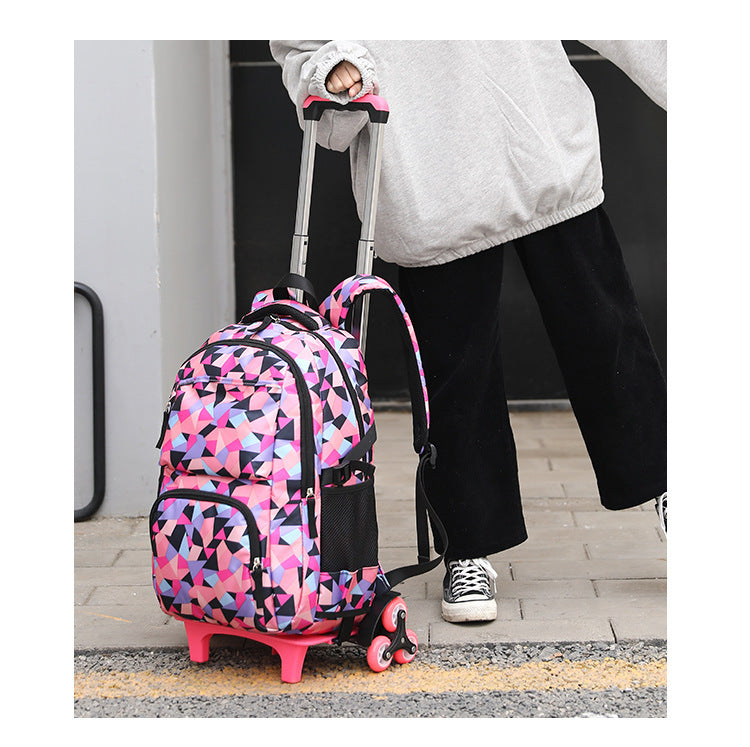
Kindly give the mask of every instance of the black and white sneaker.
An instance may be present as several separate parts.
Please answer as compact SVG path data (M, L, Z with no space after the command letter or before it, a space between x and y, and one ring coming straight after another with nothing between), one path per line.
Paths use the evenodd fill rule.
M658 515L661 527L665 534L667 533L667 492L665 492L656 498L655 502L655 506L657 514Z
M464 622L491 621L497 618L497 605L495 599L497 574L486 558L476 558L450 561L443 582L442 617L449 622Z

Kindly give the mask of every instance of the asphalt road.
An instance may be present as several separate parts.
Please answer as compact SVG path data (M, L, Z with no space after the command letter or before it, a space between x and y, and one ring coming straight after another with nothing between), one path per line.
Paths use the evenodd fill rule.
M621 644L583 643L556 645L493 644L464 647L431 647L420 651L412 664L394 665L378 675L368 668L363 650L354 646L318 646L307 652L301 683L289 684L280 681L278 657L263 645L247 641L239 646L212 644L209 662L201 664L190 662L187 650L98 651L76 652L74 663L74 716L101 718L208 717L309 718L343 717L432 718L461 717L484 718L661 718L667 715L666 676L666 645L662 642Z

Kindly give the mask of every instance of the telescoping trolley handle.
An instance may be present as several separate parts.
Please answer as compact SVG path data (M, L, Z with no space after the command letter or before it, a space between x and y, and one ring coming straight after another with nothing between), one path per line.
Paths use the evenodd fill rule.
M305 276L307 256L310 204L314 166L317 125L324 111L329 109L345 111L367 111L370 121L370 140L364 209L357 255L356 274L371 274L374 256L374 233L379 184L383 127L388 119L389 109L386 101L381 97L369 94L346 104L342 104L316 96L309 96L303 104L304 127L295 229L293 238L290 272ZM359 338L361 351L365 351L369 299L366 295L354 311L352 331ZM297 300L301 300L302 291L295 291Z

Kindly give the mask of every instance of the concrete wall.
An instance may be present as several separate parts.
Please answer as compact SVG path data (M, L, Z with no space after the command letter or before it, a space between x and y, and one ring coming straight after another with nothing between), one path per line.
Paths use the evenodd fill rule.
M106 494L98 516L145 515L155 497L157 469L155 444L161 421L161 412L178 365L213 330L232 320L234 303L231 201L228 46L223 42L195 41L78 41L75 46L75 280L91 286L101 297L104 310L106 390ZM90 318L86 301L75 296L75 508L86 505L92 496L91 437Z

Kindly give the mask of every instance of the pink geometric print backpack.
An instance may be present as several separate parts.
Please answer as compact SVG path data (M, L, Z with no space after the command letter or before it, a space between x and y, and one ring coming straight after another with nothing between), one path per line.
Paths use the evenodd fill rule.
M429 439L429 406L418 346L412 325L399 297L386 281L371 275L356 275L340 283L318 308L308 280L290 274L276 288L258 293L243 319L216 332L180 366L164 415L161 438L157 497L150 514L154 588L162 611L181 620L215 624L224 628L274 634L337 633L337 640L368 646L381 630L380 614L398 595L391 589L403 580L438 566L443 556L429 560L428 515L445 548L446 536L424 493L423 470L437 457ZM372 453L377 434L364 361L355 336L346 327L354 299L375 291L392 299L404 338L413 416L413 446L419 457L417 472L417 564L384 572L379 563ZM416 640L402 635L402 660L416 654ZM306 304L293 299L290 288L304 289ZM380 654L391 657L382 644Z

